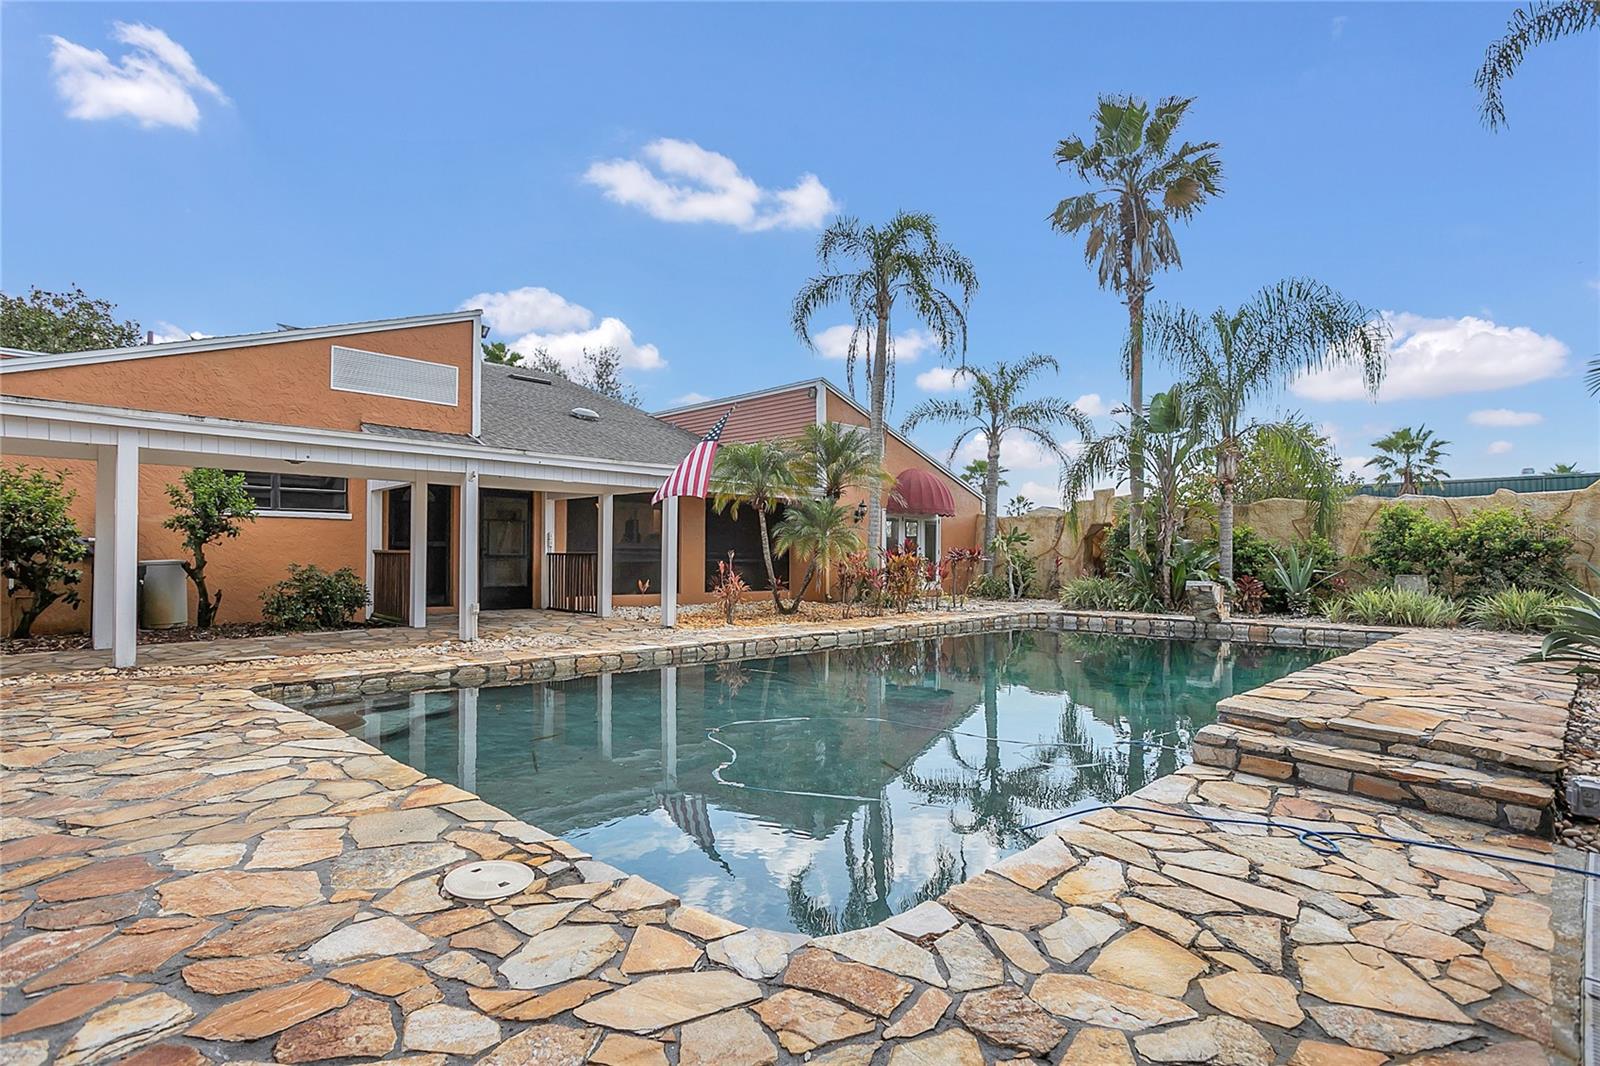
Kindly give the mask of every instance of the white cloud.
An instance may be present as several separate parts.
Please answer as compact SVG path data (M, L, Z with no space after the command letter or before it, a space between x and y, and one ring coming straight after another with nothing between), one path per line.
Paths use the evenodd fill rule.
M1345 456L1341 458L1341 471L1346 476L1353 476L1363 479L1370 478L1375 472L1367 466L1372 457L1367 455Z
M713 398L698 392L691 391L680 396L671 401L671 406L676 407L703 403Z
M1034 506L1061 507L1061 493L1058 485L1034 480L1026 480L1010 496L1020 495L1025 496ZM1008 496L1009 487L1001 489L1001 503L1003 507Z
M185 330L174 324L164 321L159 321L149 330L151 343L166 343L171 342L203 339L209 335L202 332Z
M1059 463L1058 457L1032 438L1016 432L1005 434L1001 442L1000 457L1001 465L1007 472L1050 468L1054 469ZM987 435L980 432L969 436L958 451L953 464L957 468L974 459L987 459ZM1072 440L1064 446L1069 454L1074 453L1074 445L1081 447L1080 443Z
M1539 424L1544 420L1542 414L1535 412L1525 412L1502 408L1472 411L1467 418L1474 425L1494 427L1523 427Z
M58 93L66 102L69 117L90 121L128 116L146 128L173 126L191 130L197 128L201 116L195 93L205 94L224 104L229 100L220 87L200 72L189 52L162 31L149 25L115 22L113 37L130 49L114 63L104 52L52 35L51 64Z
M612 316L597 320L592 311L542 287L525 287L504 292L481 292L462 302L461 309L482 308L485 322L495 334L514 337L508 347L527 356L542 348L569 369L579 368L584 348L617 347L623 367L640 370L658 369L667 365L655 344L638 344L625 322Z
M1492 442L1487 446L1486 450L1489 454L1496 455L1506 454L1513 450L1513 445L1510 441L1502 440L1497 440Z
M638 159L615 159L591 164L583 179L601 190L612 201L639 208L660 221L693 223L710 222L729 225L748 232L776 229L816 229L839 207L828 190L814 174L804 173L795 185L786 189L766 189L744 174L731 158L688 141L662 137L644 146Z
M895 363L915 362L925 351L935 350L937 346L934 336L923 330L914 328L892 335ZM846 323L829 327L814 335L812 339L818 354L827 359L843 360L847 358L853 327ZM858 357L875 350L872 330L864 330L857 348Z
M965 384L965 375L961 374L959 368L934 366L916 375L915 381L918 388L928 392L956 392L962 390Z
M1385 401L1502 389L1556 376L1564 371L1569 350L1560 340L1525 327L1502 326L1485 318L1466 316L1457 319L1429 318L1406 312L1383 312L1394 333L1388 368L1378 399ZM1357 368L1341 366L1302 376L1291 384L1292 391L1305 399L1324 401L1359 399L1366 396Z
M1107 416L1110 412L1111 408L1098 393L1089 393L1080 396L1075 400L1073 405L1085 415L1092 418Z

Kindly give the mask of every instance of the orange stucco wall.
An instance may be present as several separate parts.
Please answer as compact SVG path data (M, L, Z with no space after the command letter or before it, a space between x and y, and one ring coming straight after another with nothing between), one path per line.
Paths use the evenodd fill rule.
M207 552L207 581L210 588L224 591L218 619L224 623L260 620L260 592L287 576L287 563L314 563L328 570L347 565L364 576L365 526L365 482L349 482L349 518L285 518L262 516L245 525L239 537L211 546ZM139 560L182 558L181 536L160 526L172 514L164 486L178 481L184 471L178 467L144 466L140 470ZM94 535L95 464L91 461L27 459L16 464L65 473L67 487L77 494L70 509L85 537ZM93 584L93 562L84 560L84 579L78 587L81 603L77 610L57 601L34 624L35 634L87 632ZM11 597L3 598L3 630L9 634L14 614ZM189 583L189 619L194 621L196 596Z
M944 518L941 523L941 543L945 549L957 547L977 547L981 538L982 502L940 464L931 462L891 433L886 435L884 464L895 475L908 468L918 468L936 473L949 483L956 512L955 516ZM851 404L830 390L826 398L828 420L848 425L867 426L870 420Z
M317 428L357 430L363 422L469 434L472 420L472 374L478 350L471 320L309 340L295 340L237 348L7 373L0 384L10 395ZM458 367L458 404L447 406L334 390L329 386L331 348L336 345Z

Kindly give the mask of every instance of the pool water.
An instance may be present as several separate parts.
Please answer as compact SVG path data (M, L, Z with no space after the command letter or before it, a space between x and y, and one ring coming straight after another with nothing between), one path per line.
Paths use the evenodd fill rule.
M1045 816L1118 799L1188 762L1194 732L1214 719L1217 700L1273 680L1334 653L1315 650L1019 630L591 677L561 682L373 696L306 708L418 770L475 792L484 799L630 873L640 874L689 902L748 925L818 935L867 926L930 898L1037 839L1025 826Z

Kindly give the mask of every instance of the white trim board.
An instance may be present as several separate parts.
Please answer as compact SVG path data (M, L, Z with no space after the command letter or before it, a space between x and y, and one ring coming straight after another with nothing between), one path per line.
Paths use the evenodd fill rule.
M335 337L459 322L474 322L471 355L480 358L478 328L481 323L481 310L472 309L442 314L425 315L205 338L139 346L68 353L39 353L13 348L0 348L0 355L15 358L0 358L0 375L60 367L95 364Z

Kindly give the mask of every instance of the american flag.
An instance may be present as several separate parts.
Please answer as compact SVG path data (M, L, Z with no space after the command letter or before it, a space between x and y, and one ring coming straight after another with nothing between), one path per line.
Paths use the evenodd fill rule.
M705 497L711 472L721 436L734 408L730 407L671 473L654 495L651 503L658 503L668 496L682 496Z

